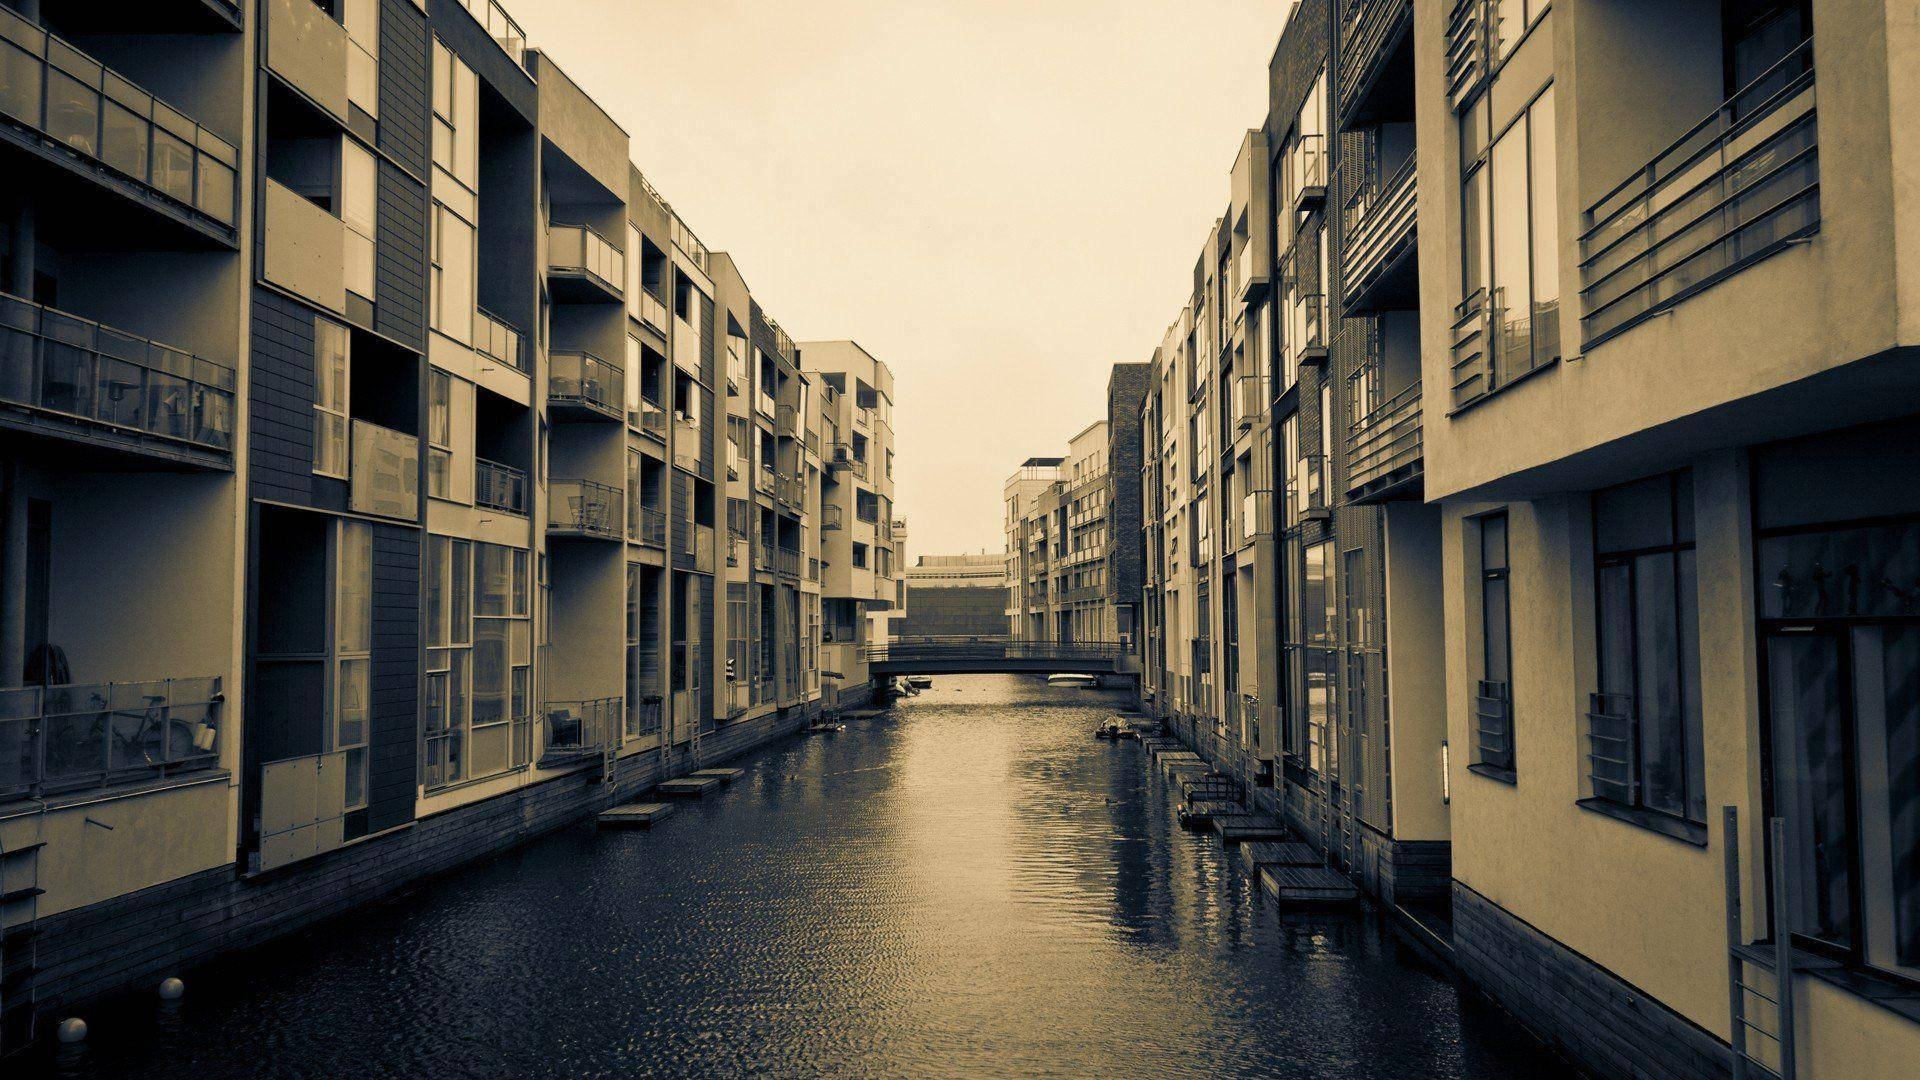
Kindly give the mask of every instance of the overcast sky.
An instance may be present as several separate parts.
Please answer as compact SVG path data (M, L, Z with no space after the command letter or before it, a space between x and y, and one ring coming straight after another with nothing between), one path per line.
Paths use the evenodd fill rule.
M1266 67L1290 3L1267 0L507 0L533 45L543 49L631 134L630 156L710 247L732 253L755 296L795 339L853 338L892 367L896 378L897 512L909 520L911 557L1003 548L1001 485L1025 456L1064 453L1067 438L1103 415L1110 364L1147 359L1187 293L1204 233L1227 204L1229 170L1244 132L1264 119Z

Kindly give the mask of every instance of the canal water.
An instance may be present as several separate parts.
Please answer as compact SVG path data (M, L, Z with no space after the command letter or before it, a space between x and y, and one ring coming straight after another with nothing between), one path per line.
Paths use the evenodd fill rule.
M180 1006L134 1001L94 1014L91 1040L38 1059L58 1076L217 1079L232 1077L998 1076L1523 1077L1565 1074L1503 1013L1459 989L1370 916L1282 917L1212 839L1183 832L1137 743L1107 744L1090 735L1114 704L1094 691L1053 689L1026 676L937 678L935 688L839 733L789 739L739 762L747 775L645 832L602 832L580 825L192 977Z

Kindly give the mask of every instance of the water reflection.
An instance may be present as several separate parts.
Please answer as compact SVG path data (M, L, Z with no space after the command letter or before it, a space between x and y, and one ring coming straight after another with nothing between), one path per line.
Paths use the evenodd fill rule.
M86 1050L40 1060L62 1074L89 1077L752 1075L885 1075L1477 1077L1533 1075L1552 1066L1504 1016L1473 1004L1367 918L1279 916L1213 842L1181 831L1137 744L1105 744L1089 734L1110 708L1096 695L1010 677L949 678L885 716L762 751L730 790L684 809L649 833L599 833L581 826L191 979L187 1001L163 1018L148 1001L98 1015Z

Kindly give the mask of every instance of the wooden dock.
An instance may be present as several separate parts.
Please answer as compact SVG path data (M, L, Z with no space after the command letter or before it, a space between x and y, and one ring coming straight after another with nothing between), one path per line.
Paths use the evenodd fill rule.
M1286 828L1267 814L1247 814L1217 816L1212 819L1213 831L1228 845L1252 842L1271 842L1285 839L1289 834Z
M717 780L722 784L729 784L745 775L745 770L737 768L709 768L696 771L688 775L692 777L709 777Z
M700 798L710 791L722 786L722 781L714 777L695 774L662 782L655 786L655 793L663 797L693 799Z
M1323 866L1325 860L1306 843L1295 840L1276 841L1253 841L1242 843L1239 847L1240 859L1249 871L1255 873L1267 866Z
M1262 890L1283 908L1322 908L1346 906L1358 902L1359 892L1352 882L1339 872L1324 866L1267 866L1258 871Z
M657 802L621 805L604 811L597 816L596 825L600 828L649 828L656 822L673 812L673 804Z
M1178 812L1180 824L1193 829L1203 831L1209 828L1211 819L1215 817L1242 813L1244 809L1235 802L1220 800L1203 800L1189 804Z

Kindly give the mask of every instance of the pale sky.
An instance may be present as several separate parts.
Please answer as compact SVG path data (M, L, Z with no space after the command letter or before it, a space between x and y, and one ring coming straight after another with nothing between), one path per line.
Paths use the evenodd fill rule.
M1002 549L1001 484L1027 455L1065 454L1067 438L1103 415L1110 364L1148 359L1191 287L1191 271L1208 228L1228 203L1228 173L1244 132L1264 119L1266 65L1291 3L1265 0L507 0L514 18L631 136L630 156L708 246L731 253L757 299L796 340L854 338L894 370L897 513L909 520L908 557Z

